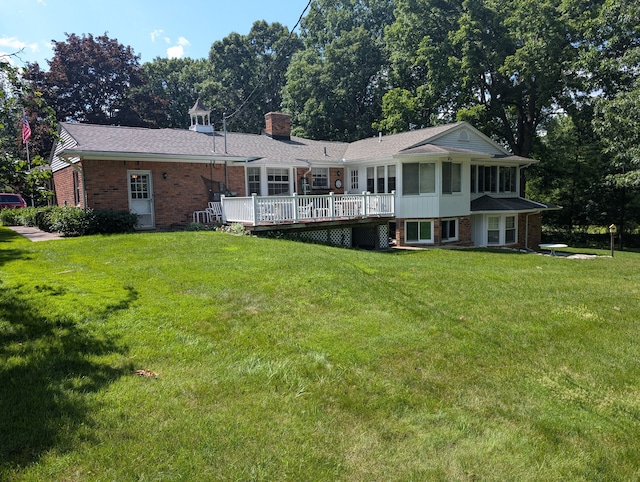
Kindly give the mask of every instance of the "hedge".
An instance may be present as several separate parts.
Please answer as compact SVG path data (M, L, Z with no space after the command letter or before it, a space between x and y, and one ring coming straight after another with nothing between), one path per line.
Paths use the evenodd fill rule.
M74 207L62 207L55 206L43 208L8 209L0 210L0 224L5 225L13 225L34 226L44 231L51 232L58 232L65 236L79 236L97 234L110 234L131 232L135 229L138 219L136 214L125 211L82 209Z

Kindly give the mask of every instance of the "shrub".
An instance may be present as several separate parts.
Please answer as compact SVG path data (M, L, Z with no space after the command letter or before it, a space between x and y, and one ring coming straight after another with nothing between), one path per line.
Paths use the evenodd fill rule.
M193 222L187 225L186 228L187 231L201 231L209 229L208 227L201 223Z
M29 207L24 209L19 210L20 212L20 224L24 226L36 226L36 219L38 211L38 208Z
M87 234L112 234L133 232L138 222L138 218L136 214L125 211L101 210L94 210L90 216L90 226Z
M230 225L222 225L216 228L217 230L225 232L236 235L246 235L250 233L242 223L233 223Z
M2 209L0 212L0 224L7 226L11 226L22 225L20 215L18 211L21 211L18 209Z
M85 210L73 207L54 207L49 212L49 219L50 227L49 231L59 232L65 236L81 236L87 234L91 225L92 210L89 209Z

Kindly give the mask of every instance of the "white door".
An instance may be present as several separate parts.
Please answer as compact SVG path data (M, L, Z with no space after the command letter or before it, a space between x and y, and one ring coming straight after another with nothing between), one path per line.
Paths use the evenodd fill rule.
M155 227L152 179L150 171L128 171L128 181L129 207L130 211L138 215L138 228L147 229Z

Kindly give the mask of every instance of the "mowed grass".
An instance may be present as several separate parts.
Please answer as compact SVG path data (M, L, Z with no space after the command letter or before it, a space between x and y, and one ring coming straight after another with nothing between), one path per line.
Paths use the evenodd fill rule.
M207 232L152 233L31 243L0 227L0 480L345 480L638 480L640 469L640 254L624 252L583 260L486 250L433 250L378 253Z

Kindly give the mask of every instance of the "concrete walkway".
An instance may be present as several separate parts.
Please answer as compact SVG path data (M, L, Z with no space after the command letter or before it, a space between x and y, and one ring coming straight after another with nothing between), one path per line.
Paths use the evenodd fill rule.
M63 237L57 233L51 233L43 231L35 227L15 226L6 226L10 229L24 237L30 240L35 242L42 241L47 241L52 240L63 239Z

